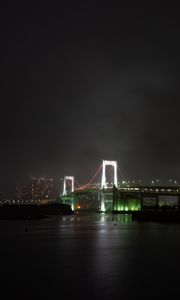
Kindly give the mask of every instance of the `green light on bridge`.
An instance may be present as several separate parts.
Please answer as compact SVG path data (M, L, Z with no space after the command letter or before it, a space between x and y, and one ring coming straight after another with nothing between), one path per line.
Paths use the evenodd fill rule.
M117 206L116 205L116 210L119 211L136 211L140 210L140 201L137 199L125 199L117 201L119 202Z

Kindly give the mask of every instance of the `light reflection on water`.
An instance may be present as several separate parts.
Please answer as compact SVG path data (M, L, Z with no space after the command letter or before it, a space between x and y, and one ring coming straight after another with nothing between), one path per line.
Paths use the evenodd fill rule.
M114 297L118 299L125 295L127 300L137 296L140 300L146 298L147 294L152 297L159 295L163 296L168 295L173 297L173 286L179 291L179 280L180 270L179 266L180 240L180 224L141 223L132 221L130 214L121 215L80 213L72 216L56 217L37 221L0 221L0 237L1 243L0 254L3 258L1 262L1 272L6 280L3 286L8 285L5 293L13 291L14 298L25 290L24 299L34 299L34 293L40 292L40 298L54 299L61 298L61 293L65 294L64 299L78 298L83 299L110 299ZM26 225L29 231L24 231Z
M119 223L128 223L128 224L132 223L132 218L131 214L116 214L96 213L75 213L74 215L70 216L66 216L62 217L62 221L64 224L67 223L73 222L74 224L79 223L84 224L82 223L86 223L95 224L93 223L106 224L113 223L117 225Z

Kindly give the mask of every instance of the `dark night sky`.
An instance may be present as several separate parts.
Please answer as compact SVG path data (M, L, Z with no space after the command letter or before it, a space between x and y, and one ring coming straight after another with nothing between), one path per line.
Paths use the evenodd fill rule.
M180 181L180 121L179 104L180 88L179 84L180 66L180 41L179 10L175 7L159 7L151 1L151 6L133 5L128 1L123 5L117 6L110 2L77 1L38 3L33 6L32 2L18 5L16 1L8 2L0 9L1 35L1 87L0 92L1 110L0 191L11 187L18 181L23 181L32 176L49 176L60 178L65 175L74 175L80 183L84 183L92 176L103 159L117 160L120 168L127 178L143 179L147 182L153 178L160 178L165 181L172 177Z

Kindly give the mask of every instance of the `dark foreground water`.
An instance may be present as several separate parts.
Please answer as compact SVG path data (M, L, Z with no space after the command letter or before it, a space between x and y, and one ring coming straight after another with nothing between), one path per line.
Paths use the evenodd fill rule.
M180 291L180 224L144 223L132 222L131 217L127 215L116 216L101 214L78 214L74 216L59 217L37 221L0 221L0 270L1 276L0 293L1 299L52 299L150 299L158 297L161 299L166 296L173 299Z

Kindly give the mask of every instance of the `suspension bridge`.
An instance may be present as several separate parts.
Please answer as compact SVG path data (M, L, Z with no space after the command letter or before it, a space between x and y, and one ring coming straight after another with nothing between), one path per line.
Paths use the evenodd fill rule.
M103 160L92 177L87 183L82 185L78 184L74 176L64 176L62 193L60 199L61 202L71 205L72 209L78 211L89 210L93 211L106 212L114 211L121 212L128 212L141 210L142 208L149 207L163 208L167 206L175 209L180 207L180 188L177 186L161 186L157 185L151 186L129 185L122 186L122 183L126 183L123 175L116 161ZM121 185L119 180L119 179L121 180Z

